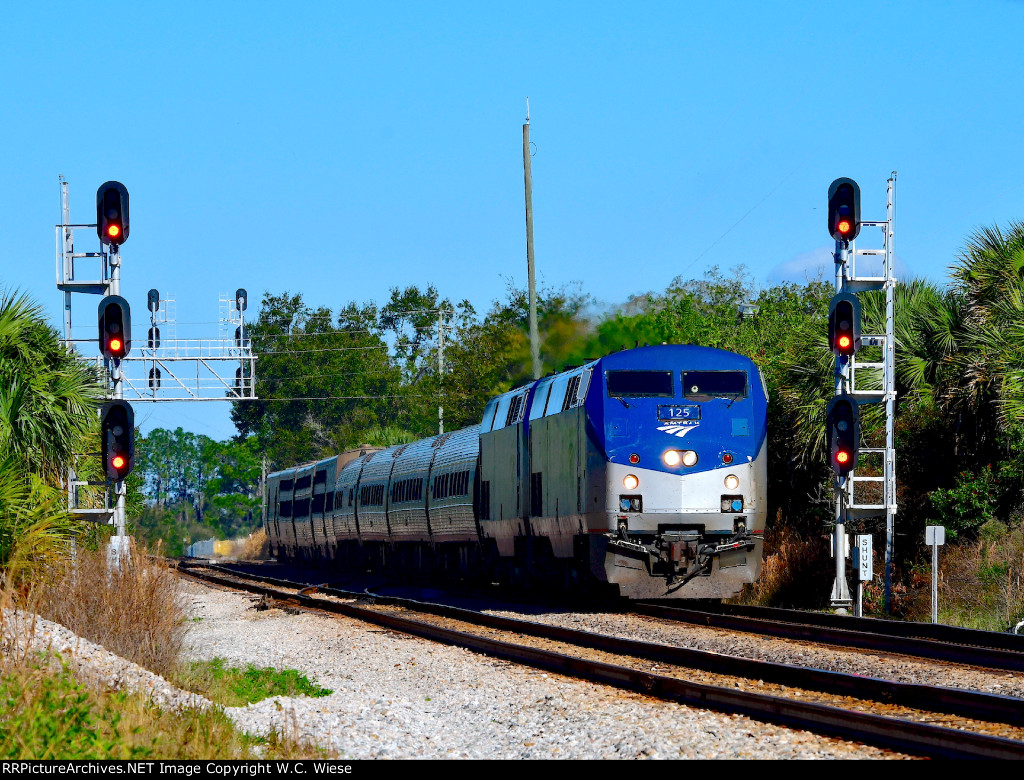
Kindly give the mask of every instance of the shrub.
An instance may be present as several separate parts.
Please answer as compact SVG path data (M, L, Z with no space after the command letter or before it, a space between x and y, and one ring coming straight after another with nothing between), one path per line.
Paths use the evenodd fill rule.
M263 560L269 557L269 545L267 535L265 529L258 529L249 536L244 543L241 550L238 555L239 560Z
M822 533L808 538L792 527L777 520L767 531L765 537L765 556L760 576L735 598L738 603L800 608L818 608L826 606L830 588L822 583L832 583L831 573L834 569L830 556L828 539Z
M994 518L996 497L995 480L991 466L985 466L976 474L961 472L953 488L933 490L929 495L936 522L945 526L948 539L953 541L963 534L971 535L987 522Z

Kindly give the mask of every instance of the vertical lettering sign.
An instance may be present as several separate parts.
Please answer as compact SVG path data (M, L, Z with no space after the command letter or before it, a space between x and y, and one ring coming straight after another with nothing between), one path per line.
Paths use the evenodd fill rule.
M872 535L857 535L856 540L858 555L858 572L860 581L869 581L873 579L873 568L872 539Z

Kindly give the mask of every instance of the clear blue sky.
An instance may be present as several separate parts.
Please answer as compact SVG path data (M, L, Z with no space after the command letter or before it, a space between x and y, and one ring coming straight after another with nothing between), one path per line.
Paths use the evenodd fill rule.
M124 248L123 293L143 321L148 288L176 294L180 322L179 335L216 335L217 296L246 286L255 305L263 292L301 292L308 303L336 308L349 301L385 300L390 286L434 283L447 298L468 298L481 311L504 293L507 279L526 284L521 127L529 95L532 119L536 259L541 282L553 286L576 282L605 304L666 285L674 276L699 277L708 267L747 264L762 283L803 277L826 265L831 246L824 209L826 186L839 175L860 181L866 219L883 219L887 175L899 171L896 248L901 270L939 281L973 229L1024 217L1024 56L1024 3L984 2L818 3L336 3L25 3L6 6L0 32L0 169L4 192L0 285L30 292L59 324L61 297L54 285L53 226L59 218L58 173L70 181L73 222L93 222L95 187L112 178L131 191L131 236ZM143 428L181 426L219 438L233 434L225 404L136 405ZM76 337L92 336L96 298L75 295Z

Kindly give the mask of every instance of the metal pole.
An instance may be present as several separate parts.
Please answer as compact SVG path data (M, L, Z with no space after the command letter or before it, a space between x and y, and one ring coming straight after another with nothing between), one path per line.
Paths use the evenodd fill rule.
M938 544L932 543L932 562L931 601L931 621L933 624L938 623L937 615L938 609L937 583L938 573Z
M526 122L523 126L523 151L525 190L527 247L529 309L529 322L532 368L534 379L539 379L541 375L541 366L539 354L539 341L536 304L536 290L533 233L532 192L532 174L530 148L529 123L529 104L527 98L527 117Z
M835 479L836 498L833 548L835 557L835 579L830 600L837 613L844 614L851 603L851 599L846 574L845 556L846 546L846 515L845 504L849 504L847 492L852 488L852 479L848 477ZM855 251L849 242L837 240L834 257L836 265L836 292L844 292L849 271L848 264ZM849 386L849 380L851 371L850 364L841 365L841 358L836 357L834 377L836 394L840 393Z
M62 281L66 282L74 278L72 231L66 226L70 224L68 182L59 175L61 208L61 227L58 232L61 255ZM64 293L64 346L70 350L74 349L72 342L72 304L71 291L67 289ZM76 485L77 475L74 461L68 468L67 478L68 506L69 511L77 507Z
M126 518L126 486L124 480L119 480L114 487L116 498L114 517L115 534L117 549L115 553L119 568L121 566L122 554L127 551L127 541L125 532ZM120 295L120 282L121 260L118 247L112 244L109 254L110 272L109 295ZM121 365L121 361L115 358L111 372L113 383L112 396L114 400L123 400L123 371ZM130 334L125 333L123 338L130 339Z

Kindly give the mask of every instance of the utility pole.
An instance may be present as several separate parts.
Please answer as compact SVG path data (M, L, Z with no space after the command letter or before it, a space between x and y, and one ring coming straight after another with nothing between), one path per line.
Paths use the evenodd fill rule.
M261 527L266 530L267 513L266 492L267 463L265 452L261 457L261 470L260 489L261 511L260 515L261 521Z
M444 433L444 423L441 387L443 383L444 365L444 311L443 307L438 310L438 359L439 403L438 407L439 435Z
M529 103L527 97L527 114L526 121L523 126L523 149L525 192L528 277L529 315L529 322L532 368L534 379L539 379L541 375L541 367L539 353L539 340L537 319L535 269L533 237L532 188L532 176L529 129L530 125L529 110Z

